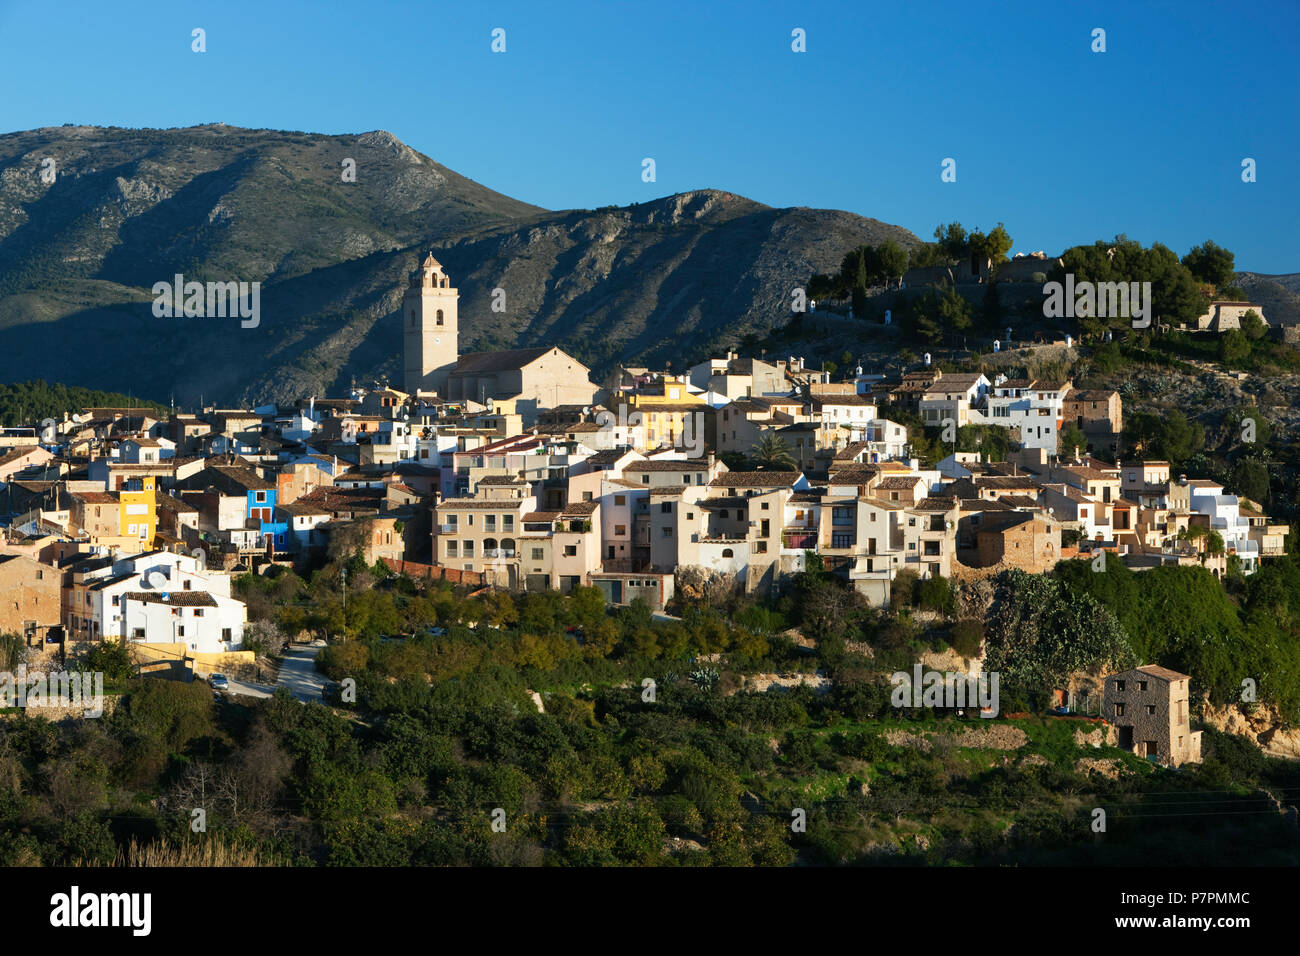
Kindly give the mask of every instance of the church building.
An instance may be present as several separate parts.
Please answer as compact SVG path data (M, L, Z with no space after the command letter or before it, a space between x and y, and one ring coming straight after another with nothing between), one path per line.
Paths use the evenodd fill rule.
M599 389L590 380L588 368L556 346L462 354L458 354L458 292L431 253L412 275L402 301L405 355L405 391L413 395L434 393L448 401L473 401L505 414L518 413L527 427L535 423L539 411L566 405L592 405Z

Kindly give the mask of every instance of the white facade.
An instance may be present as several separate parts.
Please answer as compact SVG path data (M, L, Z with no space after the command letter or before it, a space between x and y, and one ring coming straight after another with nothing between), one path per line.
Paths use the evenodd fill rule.
M242 602L204 592L149 592L135 591L122 595L120 603L122 608L120 636L131 642L184 644L190 651L201 653L217 653L242 648L246 611Z

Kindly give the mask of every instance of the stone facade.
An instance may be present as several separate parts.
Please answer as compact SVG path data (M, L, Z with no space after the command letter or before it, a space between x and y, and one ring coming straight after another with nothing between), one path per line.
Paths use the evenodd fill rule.
M60 571L23 555L2 555L0 559L0 632L24 635L28 644L42 643L50 628L60 625L61 609L61 586Z
M1163 667L1148 665L1106 677L1103 715L1115 725L1119 747L1174 767L1201 760L1201 731L1191 732L1189 717L1189 676Z
M1051 570L1061 558L1061 525L1053 520L1020 512L994 512L986 516L984 526L976 535L980 566L998 565L1020 568L1031 573L1044 573Z

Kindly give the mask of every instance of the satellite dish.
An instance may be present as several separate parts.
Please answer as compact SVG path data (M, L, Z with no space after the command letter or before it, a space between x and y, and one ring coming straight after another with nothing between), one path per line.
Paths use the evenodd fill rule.
M149 586L160 591L168 584L168 578L162 572L154 570L148 573L146 579Z

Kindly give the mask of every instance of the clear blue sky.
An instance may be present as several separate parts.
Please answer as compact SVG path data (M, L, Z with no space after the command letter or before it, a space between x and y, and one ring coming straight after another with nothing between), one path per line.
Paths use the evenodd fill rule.
M1146 243L1161 240L1179 252L1209 237L1237 252L1237 267L1267 273L1300 271L1300 2L1272 2L869 2L475 2L154 2L49 4L49 0L0 1L0 131L77 123L171 128L209 122L334 133L385 129L440 162L503 193L552 209L620 205L705 186L729 190L771 205L841 208L905 226L926 239L940 220L987 228L1004 220L1019 251L1050 251L1123 232ZM190 52L193 27L207 30L207 53ZM940 182L940 162L957 159L957 183ZM1258 182L1241 182L1242 158L1257 160ZM791 52L791 29L806 29L807 53ZM506 53L491 53L491 30L506 29ZM642 158L656 159L657 182L641 182ZM1106 29L1107 52L1089 50L1094 27Z

